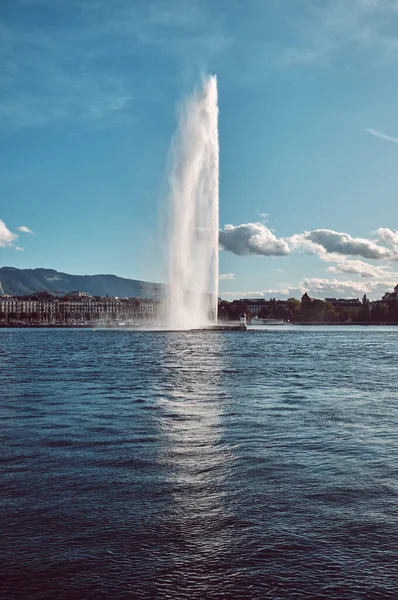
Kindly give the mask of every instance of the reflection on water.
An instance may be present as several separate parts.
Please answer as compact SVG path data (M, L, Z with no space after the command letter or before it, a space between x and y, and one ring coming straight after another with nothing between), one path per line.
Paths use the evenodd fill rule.
M222 355L223 337L218 335L209 336L203 335L200 344L204 346L198 350L198 336L188 335L182 336L169 335L165 344L165 359L160 368L159 384L156 391L156 404L160 408L159 427L162 450L159 456L159 463L165 470L171 489L171 501L168 517L172 523L178 543L178 550L174 558L177 563L186 564L190 577L193 571L192 566L196 561L198 583L209 578L209 561L220 564L230 550L232 542L228 525L229 514L226 484L233 465L233 454L225 440L222 403L226 397L222 382L223 360ZM178 578L185 578L183 566L178 572Z

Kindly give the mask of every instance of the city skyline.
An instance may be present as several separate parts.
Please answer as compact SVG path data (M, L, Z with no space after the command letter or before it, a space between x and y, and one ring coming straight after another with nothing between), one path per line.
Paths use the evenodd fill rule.
M287 297L300 295L304 290L315 296L379 297L398 282L398 247L395 166L398 156L398 120L395 107L397 85L393 77L398 59L395 36L398 23L398 9L390 0L312 3L299 7L293 1L232 3L199 1L146 2L71 0L22 0L0 10L4 34L3 100L0 104L0 133L2 141L0 249L3 265L25 268L45 267L78 274L112 273L134 279L165 281L160 207L167 193L167 154L176 124L178 105L199 81L203 72L218 74L220 117L220 243L220 296L229 299L253 295Z

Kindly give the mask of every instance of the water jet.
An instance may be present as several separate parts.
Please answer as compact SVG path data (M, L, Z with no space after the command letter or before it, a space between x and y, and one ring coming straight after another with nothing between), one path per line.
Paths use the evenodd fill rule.
M196 90L184 103L180 110L177 131L170 150L168 236L168 288L165 312L167 329L196 329L217 324L218 286L218 238L219 216L219 160L217 76L210 76L203 79L201 88Z

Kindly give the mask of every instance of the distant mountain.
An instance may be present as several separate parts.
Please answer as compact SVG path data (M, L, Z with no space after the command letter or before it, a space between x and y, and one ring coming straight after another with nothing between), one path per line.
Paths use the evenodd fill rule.
M0 292L15 295L23 295L45 290L54 293L62 293L74 291L80 291L87 292L93 296L134 297L160 298L164 289L165 285L123 278L109 274L87 275L72 275L56 271L57 270L40 268L34 269L19 269L11 267L0 267Z

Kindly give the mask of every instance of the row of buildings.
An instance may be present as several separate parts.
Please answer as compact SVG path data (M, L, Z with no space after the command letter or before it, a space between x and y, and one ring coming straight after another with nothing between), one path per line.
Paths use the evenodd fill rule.
M116 322L123 323L138 324L156 320L159 316L159 301L154 299L130 298L91 297L88 293L75 291L61 296L55 296L45 291L38 293L22 296L0 295L0 323L16 323L21 322L35 324L42 324L81 325L101 322L106 323Z
M243 298L245 299L235 300L230 304L235 305L245 303L252 316L258 316L262 313L268 313L271 307L276 307L280 309L287 309L292 300L282 300L258 298ZM364 300L360 300L359 298L342 298L329 297L324 298L324 302L332 306L336 309L356 310L362 307ZM381 300L369 301L369 307L371 308L382 303L394 303L398 302L398 285L396 285L392 293L386 293ZM315 299L310 297L305 293L301 299L301 302L313 302Z
M249 319L258 317L276 319L293 322L382 322L398 323L398 284L392 293L386 292L380 300L369 301L366 295L361 298L342 298L328 297L323 300L312 298L305 292L300 300L293 298L284 300L257 298L245 298L228 302L222 301L219 306L219 318L223 320L236 320L240 313L245 313Z
M245 309L250 313L251 317L258 317L262 315L269 315L271 312L288 310L293 300L258 299L243 298L245 299L235 300L231 302L232 306L239 307L243 302L247 308ZM361 308L362 302L358 299L347 299L325 298L325 302L331 305L335 308L348 309L348 310ZM301 301L305 301L307 297L311 303L314 299L304 295Z
M45 291L23 296L0 295L0 325L5 325L21 323L30 324L66 325L117 324L137 325L149 322L162 322L164 315L164 303L158 299L144 298L123 298L92 296L85 292L75 291L60 296ZM360 299L327 298L318 301L305 294L301 297L301 301L293 299L283 300L256 298L247 298L230 302L219 300L218 317L221 321L236 320L243 311L249 318L258 317L269 317L292 321L340 318L344 320L355 318L367 319L373 317L377 320L398 320L398 284L392 293L386 293L381 300L369 302L365 296Z

